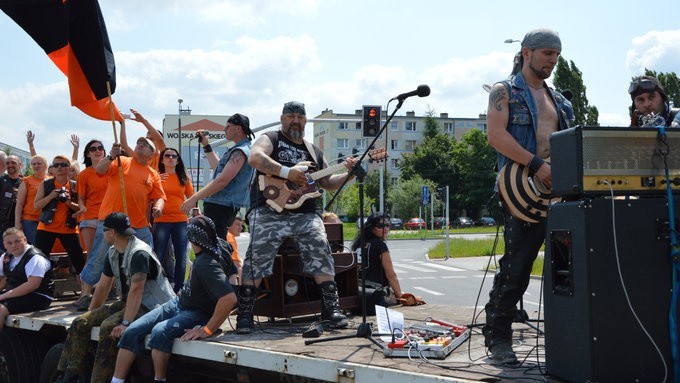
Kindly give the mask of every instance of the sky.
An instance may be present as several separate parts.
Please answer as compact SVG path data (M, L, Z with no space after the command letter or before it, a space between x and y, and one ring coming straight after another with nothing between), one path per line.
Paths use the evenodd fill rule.
M680 60L680 31L676 18L668 16L678 8L670 0L658 0L645 10L642 3L625 0L550 2L527 1L385 0L252 0L248 1L222 0L101 0L101 6L116 60L117 86L113 99L123 113L134 107L159 129L165 114L178 113L178 99L183 99L182 108L191 108L192 114L227 115L240 112L250 117L252 128L279 120L283 103L294 99L305 103L310 118L329 108L338 113L353 113L363 105L386 105L389 99L427 83L432 91L428 98L409 97L397 115L412 111L419 115L432 111L456 117L473 117L486 112L488 96L481 86L505 79L512 68L512 58L520 43L504 44L505 39L521 40L530 29L545 27L557 30L562 40L562 57L576 65L582 73L589 103L599 109L601 126L627 126L627 110L631 102L627 90L631 77L643 73L646 67L661 72L678 72ZM82 146L93 137L102 140L108 149L113 142L111 122L92 119L70 105L67 80L29 36L0 11L0 42L5 50L0 65L0 141L27 149L25 134L30 129L36 134L36 150L50 158L73 151L68 139L73 132L80 136ZM146 132L140 123L128 123L129 137L142 135ZM306 127L306 138L312 139L312 123Z

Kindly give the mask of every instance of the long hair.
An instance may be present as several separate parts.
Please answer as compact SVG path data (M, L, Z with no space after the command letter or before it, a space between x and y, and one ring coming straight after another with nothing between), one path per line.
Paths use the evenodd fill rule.
M367 242L375 236L372 231L381 221L386 220L389 222L389 215L381 212L377 212L370 215L366 220L363 227L364 242ZM351 249L354 251L361 246L361 236L362 232L358 232L352 244Z
M159 173L165 173L165 166L163 162L164 155L167 151L172 150L177 156L177 162L175 167L175 171L178 177L179 181L181 185L185 185L188 181L186 170L182 159L179 153L176 149L170 147L166 147L160 154L158 166Z
M95 139L91 139L86 145L83 151L83 159L84 157L83 163L85 164L86 168L92 166L92 162L91 158L88 157L89 150L92 145L96 143L99 143L103 148L103 143L99 140ZM106 154L106 149L104 149L104 154Z

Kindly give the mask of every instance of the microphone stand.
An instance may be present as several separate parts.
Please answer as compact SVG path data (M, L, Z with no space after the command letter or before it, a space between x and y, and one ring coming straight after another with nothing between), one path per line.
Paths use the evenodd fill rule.
M358 184L359 198L359 232L361 255L361 281L362 295L361 300L362 322L357 329L356 334L336 336L318 339L305 340L305 345L330 341L354 338L363 338L367 339L382 349L386 347L373 338L372 327L367 321L366 276L366 270L368 266L368 254L363 254L365 245L364 226L364 192L363 183L366 172L361 166L361 163L377 140L381 136L396 113L401 107L405 98L399 98L398 103L395 109L386 121L359 159L349 173L356 176ZM331 206L342 189L350 179L348 176L325 207L325 211ZM377 336L393 334L374 334Z
M201 159L200 161L201 155L201 140L197 140L197 166L196 171L197 169L196 180L196 191L200 190L200 185L199 185L201 169L200 167Z

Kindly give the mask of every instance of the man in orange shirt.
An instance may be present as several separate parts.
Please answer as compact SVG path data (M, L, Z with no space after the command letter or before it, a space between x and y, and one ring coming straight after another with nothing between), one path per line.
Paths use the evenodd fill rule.
M238 251L238 245L236 241L236 237L240 236L243 226L243 222L240 216L236 216L231 226L229 226L226 238L228 243L232 246L233 252L232 250L231 257L233 262L237 269L237 273L229 276L229 280L232 285L240 284L242 266L242 262L239 256Z
M108 186L99 211L99 222L96 230L94 246L85 267L80 275L82 281L92 286L98 282L103 269L106 248L103 238L103 221L111 212L123 212L122 192L119 177L118 161L120 161L123 174L127 211L132 227L135 231L135 236L148 244L153 248L152 234L150 228L148 206L151 201L152 207L151 215L158 218L162 213L166 197L161 185L160 177L157 171L149 166L149 162L155 155L156 149L152 141L144 137L140 137L137 141L131 158L121 156L121 144L114 144L109 155L100 160L96 167L97 174L108 176Z

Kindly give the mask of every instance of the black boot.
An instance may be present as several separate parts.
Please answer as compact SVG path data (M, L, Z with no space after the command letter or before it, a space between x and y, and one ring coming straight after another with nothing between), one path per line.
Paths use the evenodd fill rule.
M321 294L321 320L330 321L331 327L338 328L344 328L349 324L346 316L342 312L339 305L339 298L335 281L328 281L320 284Z
M254 324L253 313L255 301L255 286L240 285L238 292L238 311L236 327L236 332L240 334L250 334L254 329Z

